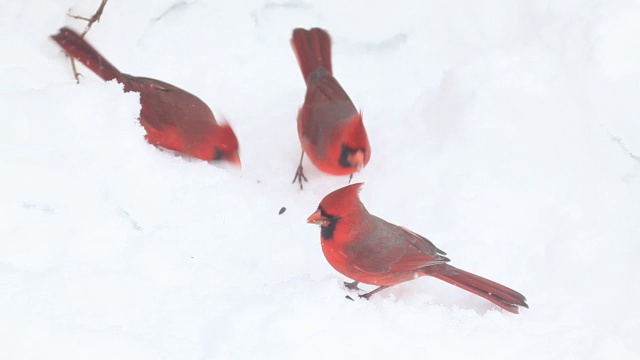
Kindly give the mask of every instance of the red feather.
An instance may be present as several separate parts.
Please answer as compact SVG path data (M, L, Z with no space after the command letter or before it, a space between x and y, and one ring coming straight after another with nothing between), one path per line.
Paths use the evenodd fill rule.
M237 137L228 124L218 124L210 108L196 96L168 83L153 79L133 76L122 73L79 35L72 30L65 27L52 37L69 55L82 63L106 81L115 80L122 84L125 92L133 91L140 93L141 110L140 121L147 133L146 138L149 143L180 152L205 160L224 160L239 164Z
M369 213L357 196L363 183L358 183L341 188L327 195L320 203L318 210L308 218L308 222L322 225L321 242L324 255L330 264L339 272L356 281L380 286L380 288L362 296L367 298L380 289L427 275L435 277L478 295L511 312L518 313L519 307L528 307L525 297L518 292L495 282L448 265L449 259L445 257L446 253L436 247L430 240L407 229L390 223Z
M362 117L345 91L333 76L331 58L331 39L326 31L318 28L308 29L294 29L291 42L307 87L304 103L298 113L298 133L303 150L315 166L325 172L336 175L348 175L358 171L368 163L371 152L366 131L362 121ZM302 172L300 165L298 172Z

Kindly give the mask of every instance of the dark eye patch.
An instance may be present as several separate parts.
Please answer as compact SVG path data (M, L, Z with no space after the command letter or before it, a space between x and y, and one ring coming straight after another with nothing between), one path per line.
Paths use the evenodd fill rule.
M320 205L318 208L320 211L322 216L328 220L329 224L325 226L321 226L321 233L323 240L328 240L326 241L332 240L336 226L337 222L341 219L341 217L328 214Z
M224 158L225 154L220 148L216 147L215 148L215 152L213 160L221 160Z
M341 146L341 152L339 160L339 165L343 167L349 168L355 166L348 162L348 159L349 155L355 154L359 151L365 152L365 148L356 148L350 147L343 143Z

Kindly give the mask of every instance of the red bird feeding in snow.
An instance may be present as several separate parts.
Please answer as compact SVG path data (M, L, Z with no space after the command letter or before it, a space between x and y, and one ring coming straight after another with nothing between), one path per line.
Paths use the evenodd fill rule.
M432 276L471 292L488 300L504 309L517 314L520 306L528 308L525 297L518 292L495 282L446 264L451 260L445 257L446 253L439 249L429 240L405 228L390 223L369 213L357 196L362 184L358 183L341 188L325 196L318 208L306 221L321 226L321 242L323 253L330 264L339 272L356 281L346 286L355 290L359 282L380 286L369 293L360 296L368 299L371 295L390 286L427 275Z
M371 151L361 115L356 109L350 98L332 74L331 49L331 40L329 35L324 29L314 28L309 30L298 28L293 31L291 42L307 87L304 103L298 112L297 125L302 151L299 165L293 182L298 180L302 188L302 180L307 178L303 175L302 162L305 153L316 167L325 172L336 175L352 175L368 163Z
M124 85L124 92L134 91L140 93L141 110L139 119L147 133L145 137L149 143L186 154L206 161L223 160L239 165L238 140L228 123L218 124L210 108L196 96L170 84L154 79L133 76L122 73L109 62L78 34L69 28L63 27L58 34L51 36L69 55L81 62L105 81L115 80Z

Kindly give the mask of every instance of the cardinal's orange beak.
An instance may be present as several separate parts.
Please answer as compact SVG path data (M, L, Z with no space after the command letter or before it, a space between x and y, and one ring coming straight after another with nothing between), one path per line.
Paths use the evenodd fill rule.
M347 157L347 161L349 164L353 164L357 169L357 171L360 171L364 166L364 152L360 150L356 152L352 154L351 154Z
M241 168L241 161L239 155L240 154L236 151L228 157L228 161L236 165Z
M307 218L307 223L314 224L322 226L324 226L328 224L328 219L327 219L321 214L321 210L319 209L312 214Z

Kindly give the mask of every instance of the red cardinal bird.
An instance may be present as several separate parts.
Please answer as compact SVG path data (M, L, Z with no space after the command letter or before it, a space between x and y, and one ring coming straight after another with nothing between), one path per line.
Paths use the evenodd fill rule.
M313 164L321 170L334 175L348 175L358 171L368 163L371 151L361 115L357 110L347 94L332 74L331 51L331 40L328 33L324 29L315 28L308 30L298 28L293 31L291 43L307 86L305 100L299 112L297 122L298 132L302 148L301 159L293 182L298 180L302 188L302 180L308 181L303 173L302 161L305 152Z
M359 183L341 188L327 195L321 202L317 211L310 216L306 222L321 225L321 243L324 255L330 264L339 272L356 281L346 285L351 289L356 289L359 282L380 286L369 293L360 296L368 299L371 295L387 287L427 275L432 276L471 292L488 300L508 311L518 314L519 306L528 307L525 297L518 292L480 276L467 272L447 264L450 260L445 257L446 253L439 249L429 240L405 228L390 223L369 213L359 199L358 192L363 184Z
M154 79L133 76L122 73L110 63L79 35L71 29L65 27L52 37L69 55L78 60L106 81L115 80L124 85L124 92L134 91L140 93L141 110L140 121L147 133L146 138L149 143L180 152L205 160L225 160L239 165L238 142L234 132L228 124L218 124L210 108L199 98L173 85Z

